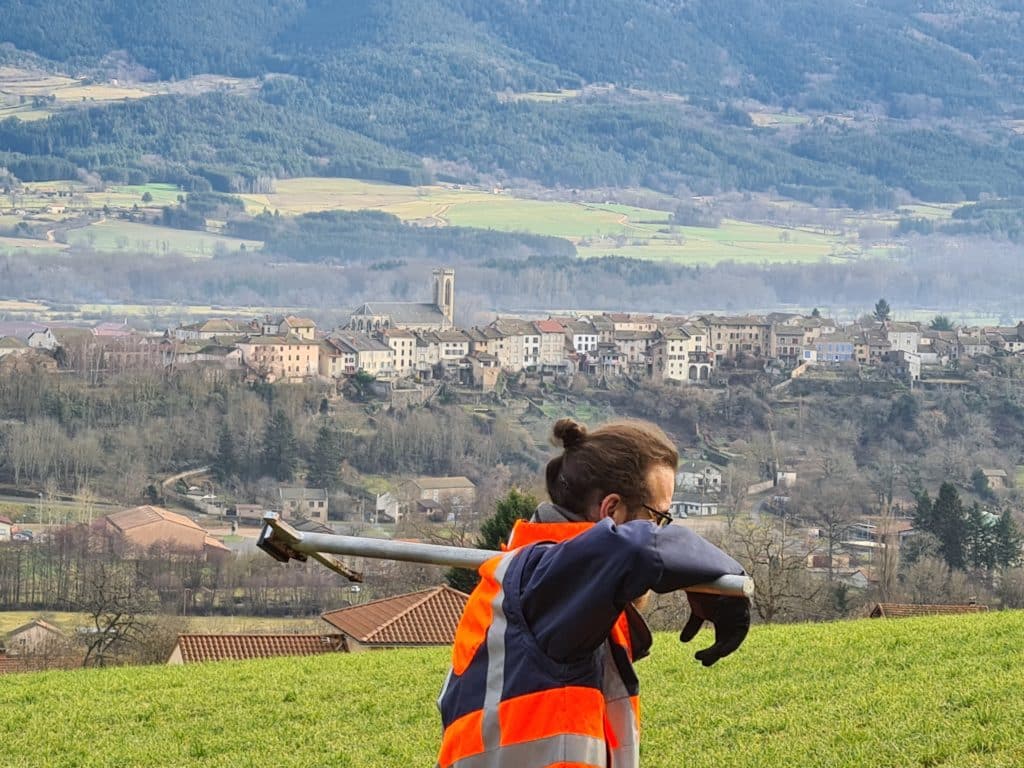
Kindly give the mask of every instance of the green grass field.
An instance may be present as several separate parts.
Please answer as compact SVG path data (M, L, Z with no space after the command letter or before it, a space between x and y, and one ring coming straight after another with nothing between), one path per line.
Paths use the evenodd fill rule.
M563 237L575 243L582 257L622 256L688 264L719 262L725 260L753 263L780 261L810 262L833 258L855 258L863 254L855 238L806 229L724 220L719 228L671 226L669 211L620 205L526 199L453 185L416 187L342 179L292 179L278 182L275 194L242 196L250 212L273 210L292 215L327 209L350 210L372 209L391 213L402 219L435 226L462 226Z
M706 670L692 659L693 647L681 646L672 634L658 634L652 656L638 665L642 691L642 764L647 768L900 768L915 766L970 768L1019 768L1024 762L1020 723L1024 717L1024 611L966 616L756 627L739 653ZM93 768L101 766L253 766L385 768L432 765L440 735L435 700L447 667L449 649L440 648L185 666L52 672L0 678L0 765L11 767ZM706 630L695 645L711 640Z
M230 251L239 250L243 244L249 249L258 248L263 244L259 241L244 240L202 232L169 228L160 226L115 220L106 220L81 229L69 230L67 237L70 244L77 245L87 245L99 251L142 251L155 255L178 253L199 258L212 258L220 248Z
M0 237L0 252L4 254L22 252L45 253L43 252L55 253L67 249L67 245L59 243L27 238Z

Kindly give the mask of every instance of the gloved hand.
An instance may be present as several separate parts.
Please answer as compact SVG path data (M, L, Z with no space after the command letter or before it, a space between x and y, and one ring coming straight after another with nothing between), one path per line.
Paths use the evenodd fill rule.
M736 650L746 637L750 624L750 606L748 598L705 594L687 592L691 613L690 617L680 634L680 641L685 643L693 639L705 621L711 622L715 630L715 641L713 645L696 653L694 657L707 667Z

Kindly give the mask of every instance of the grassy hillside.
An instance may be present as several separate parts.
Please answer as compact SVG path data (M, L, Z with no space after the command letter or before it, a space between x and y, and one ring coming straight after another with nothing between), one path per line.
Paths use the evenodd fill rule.
M710 669L701 668L671 634L658 635L653 656L638 665L644 692L643 764L649 768L871 767L942 766L1008 768L1024 765L1024 742L1018 735L1024 713L1024 645L1024 611L972 616L755 628L741 652ZM439 733L434 701L447 666L447 648L171 668L160 667L51 673L0 679L0 766L326 766L372 768L432 765Z

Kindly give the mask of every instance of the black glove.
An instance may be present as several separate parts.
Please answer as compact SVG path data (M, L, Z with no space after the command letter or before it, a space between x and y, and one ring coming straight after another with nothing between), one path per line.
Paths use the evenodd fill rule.
M713 645L696 653L694 657L707 667L736 650L746 637L750 624L750 614L749 599L745 597L722 596L687 592L691 613L690 617L680 634L680 641L685 643L693 639L701 628L705 620L713 624L715 631L715 641Z

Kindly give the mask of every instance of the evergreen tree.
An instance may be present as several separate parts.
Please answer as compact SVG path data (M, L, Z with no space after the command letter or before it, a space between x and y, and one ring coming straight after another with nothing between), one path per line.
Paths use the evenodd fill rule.
M211 468L214 476L219 483L224 483L237 474L239 470L233 437L226 422L223 422L219 432L217 449L213 459Z
M923 490L917 496L917 504L912 516L913 526L915 530L933 533L933 504L927 490Z
M538 503L536 498L529 494L524 493L512 488L506 496L497 502L495 514L484 521L481 526L481 534L474 545L478 548L500 551L502 544L506 543L517 520L528 520L536 508ZM446 573L447 583L453 588L467 593L471 592L479 581L478 573L467 569L453 568Z
M880 298L875 306L873 315L876 320L881 322L888 321L891 315L891 309L886 299Z
M1010 510L1005 510L995 526L995 559L997 565L1005 567L1018 567L1022 561L1022 536L1011 515Z
M298 453L297 444L290 419L282 410L277 410L273 414L266 427L264 435L261 468L263 473L273 477L279 481L287 481L293 478L297 463Z
M967 511L966 521L965 559L970 566L975 569L988 571L994 568L996 563L996 543L994 526L991 524L989 516L976 501Z
M340 436L330 425L324 424L319 430L308 461L309 468L308 483L311 487L322 488L332 490L337 486L339 469L343 456Z
M984 499L994 499L995 495L992 490L988 479L984 472L981 468L977 468L971 475L971 482L974 489L977 494Z
M940 331L952 331L953 327L952 323L948 317L940 314L935 316L931 321L929 327L931 330Z
M968 535L967 517L962 502L954 485L945 481L940 487L939 494L932 506L932 531L939 539L941 546L941 554L950 568L962 569L966 566L965 545Z

